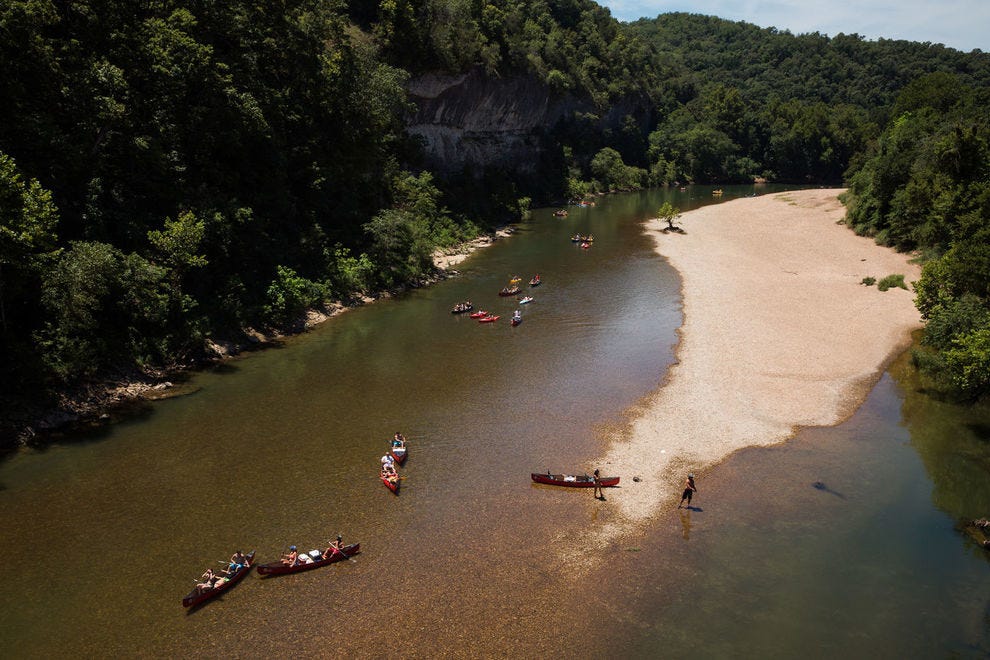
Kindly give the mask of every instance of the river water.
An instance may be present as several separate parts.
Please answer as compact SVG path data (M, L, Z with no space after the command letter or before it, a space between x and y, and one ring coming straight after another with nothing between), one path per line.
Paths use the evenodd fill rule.
M705 187L607 197L560 220L539 209L515 234L461 263L460 277L348 312L297 338L190 379L187 395L159 403L118 424L15 456L0 465L0 502L5 516L0 545L9 567L0 599L0 649L6 657L345 656L509 656L580 651L609 657L760 656L980 657L988 653L990 570L986 554L953 529L957 519L990 514L987 439L990 420L923 395L905 359L882 378L862 408L840 427L806 430L785 446L740 452L700 477L697 510L661 515L656 523L606 547L591 547L586 530L610 521L608 503L596 503L588 493L532 485L530 471L591 471L607 437L620 436L630 408L659 386L672 359L680 313L679 280L642 233L641 222L667 200L683 210L714 201ZM240 548L270 562L290 544L314 549L339 532L363 548L355 560L297 575L263 579L254 574L214 601L188 613L178 603L201 572ZM411 439L399 497L387 492L377 478L379 459L396 429ZM513 274L527 280L538 271L543 280L515 329L506 322L517 304L496 294ZM448 313L452 304L465 298L504 317L490 326ZM726 186L724 199L780 189ZM595 234L594 247L584 251L568 239L576 232Z

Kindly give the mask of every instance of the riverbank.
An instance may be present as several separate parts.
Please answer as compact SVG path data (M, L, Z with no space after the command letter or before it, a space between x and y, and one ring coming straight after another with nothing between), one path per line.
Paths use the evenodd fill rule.
M817 189L735 200L685 213L679 221L684 233L663 232L659 220L647 223L657 251L681 274L684 319L676 359L663 386L634 411L629 424L599 461L606 473L623 475L623 489L608 500L620 515L607 531L646 521L678 500L687 473L703 471L742 447L770 445L785 441L801 427L833 425L848 417L861 403L885 366L911 343L911 332L922 325L910 291L896 288L882 292L861 280L902 273L909 284L920 277L920 266L910 263L911 256L886 249L840 225L845 213L836 189ZM697 481L701 498L705 490L703 474Z
M119 417L126 417L129 409L138 404L184 395L187 391L181 385L191 374L277 344L286 338L305 332L350 309L393 296L397 291L382 291L372 295L357 295L347 302L340 301L330 302L320 308L308 309L295 320L279 328L242 328L238 337L206 338L200 353L173 367L142 371L134 367L125 368L112 376L53 393L49 402L26 399L0 401L0 453L14 451L19 447L46 444L51 435L111 423ZM435 271L432 277L409 285L413 287L427 286L457 273L453 268L477 250L491 245L498 240L513 235L512 227L501 227L495 231L449 249L436 251L433 256Z

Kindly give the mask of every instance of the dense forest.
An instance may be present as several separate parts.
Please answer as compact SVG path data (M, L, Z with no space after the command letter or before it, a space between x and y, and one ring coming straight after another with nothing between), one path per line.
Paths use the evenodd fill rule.
M116 375L164 372L202 357L207 337L235 338L244 327L286 328L306 308L418 283L432 275L432 254L516 217L532 203L673 183L752 182L848 183L851 225L898 249L919 251L927 260L917 299L929 326L921 362L947 386L974 399L990 392L990 160L987 117L990 55L929 44L783 32L699 15L669 14L625 25L590 0L382 0L293 0L253 3L231 0L86 1L9 0L0 11L0 293L0 401L7 420L76 386ZM409 81L426 73L482 71L492 79L524 75L540 82L549 97L579 99L581 112L540 130L540 177L521 177L506 168L485 167L442 177L427 169L423 143L407 133Z

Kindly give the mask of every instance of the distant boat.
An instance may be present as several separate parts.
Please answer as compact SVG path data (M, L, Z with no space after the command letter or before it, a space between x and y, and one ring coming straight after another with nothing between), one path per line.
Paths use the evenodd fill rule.
M585 475L576 475L552 474L548 473L531 473L531 477L533 481L542 484L582 488L590 488L594 487L594 476ZM600 482L603 487L610 487L618 485L621 477L601 477Z
M478 318L482 318L489 315L489 312L484 310L480 310L482 311L475 312L470 314L469 317L477 319Z
M514 314L510 322L511 326L518 326L522 321L521 313L517 310Z
M479 323L491 323L496 321L501 317L498 315L490 315L479 319L478 320Z
M390 449L390 453L397 464L403 465L408 455L408 450L403 439L402 444L398 445L394 444L394 440Z
M534 298L530 296L526 296L518 300L519 304L527 304L532 301L534 300Z
M715 196L720 196L723 194L723 190L721 189L716 189L712 191L712 195Z
M553 212L553 216L558 217L567 217L568 213L565 209L560 209Z
M193 589L188 595L183 598L182 603L183 607L193 607L224 592L232 587L246 576L254 566L254 561L255 551L251 551L245 558L245 564L230 577L226 579L218 585L206 590Z
M539 286L542 282L540 277L537 273L529 282L529 286L534 287Z
M504 297L517 295L521 292L521 288L515 284L511 286L505 287L499 292L499 295Z
M382 470L380 476L382 483L393 493L398 495L400 484L400 478L397 472L398 471L386 473L386 471Z
M307 553L313 561L291 565L284 564L280 561L259 565L258 570L259 575L280 575L311 570L330 564L339 562L348 559L360 551L360 544L350 544L324 558L322 553L317 550Z

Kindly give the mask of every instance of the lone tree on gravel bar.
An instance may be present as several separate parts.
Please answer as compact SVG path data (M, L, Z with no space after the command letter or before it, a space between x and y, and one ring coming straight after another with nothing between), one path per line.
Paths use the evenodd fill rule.
M671 205L670 202L664 202L657 212L659 219L666 222L668 226L662 231L666 232L671 231L682 232L683 230L679 227L675 226L674 221L681 217L679 210Z

